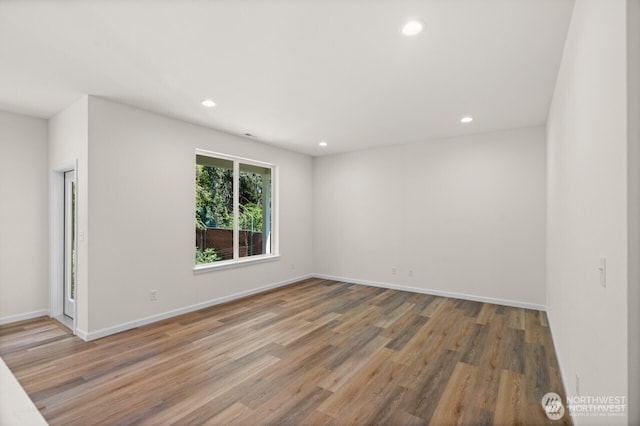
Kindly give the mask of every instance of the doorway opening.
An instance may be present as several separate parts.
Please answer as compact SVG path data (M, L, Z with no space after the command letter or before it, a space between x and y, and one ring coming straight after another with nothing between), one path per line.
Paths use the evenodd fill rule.
M76 331L77 293L77 250L78 245L77 218L77 193L76 166L75 162L53 170L52 174L51 201L51 281L50 304L50 316L69 328L75 335Z
M76 246L75 242L76 228L75 209L76 203L76 187L75 170L64 172L64 285L62 297L63 297L63 315L73 321L75 315L76 261Z

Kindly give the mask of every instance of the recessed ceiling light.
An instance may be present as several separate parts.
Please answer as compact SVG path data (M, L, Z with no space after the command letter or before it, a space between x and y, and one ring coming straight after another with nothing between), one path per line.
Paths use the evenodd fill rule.
M460 122L463 123L469 123L473 121L473 118L470 116L466 116L462 118L461 118Z
M418 21L413 20L408 22L404 25L402 29L402 33L406 36L414 36L418 34L422 31L423 27L422 23Z
M318 145L321 147L327 147L328 145L326 141L320 141Z
M216 105L216 104L213 100L209 99L205 99L201 101L201 104L206 107L215 107Z

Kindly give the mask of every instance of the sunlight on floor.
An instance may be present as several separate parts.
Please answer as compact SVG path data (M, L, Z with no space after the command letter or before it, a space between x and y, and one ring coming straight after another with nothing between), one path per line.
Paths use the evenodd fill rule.
M25 392L2 359L0 357L0 425L5 425L9 426L14 425L28 426L43 425L47 425L47 423Z

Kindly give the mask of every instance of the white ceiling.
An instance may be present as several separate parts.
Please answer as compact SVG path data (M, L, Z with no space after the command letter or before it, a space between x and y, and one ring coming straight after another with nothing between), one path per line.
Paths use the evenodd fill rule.
M235 134L253 133L257 140L307 154L316 155L504 129L545 124L574 0L222 0L142 1L0 0L0 109L48 119L84 94L96 95ZM410 18L421 20L426 29L411 39L400 34L400 27ZM199 105L202 98L211 98L219 104L210 110ZM465 126L458 121L466 113L476 119ZM328 148L318 148L320 139L328 141Z

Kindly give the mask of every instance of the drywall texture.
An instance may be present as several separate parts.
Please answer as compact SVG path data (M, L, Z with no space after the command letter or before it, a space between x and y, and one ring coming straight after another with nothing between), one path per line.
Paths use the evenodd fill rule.
M545 305L545 136L543 128L530 128L376 149L319 158L315 158L314 241L315 272L322 274L466 295L529 304Z
M0 112L0 291L0 322L9 322L48 311L49 303L48 270L49 265L48 250L48 224L47 123L43 120L4 112Z
M568 34L548 121L548 238L548 310L555 342L568 396L584 395L613 396L627 394L627 273L627 124L626 1L583 0L576 3ZM577 424L627 424L626 417L575 417ZM606 288L600 285L600 257L606 257Z
M312 273L312 158L245 139L90 96L89 101L89 217L89 315L90 333L272 284L289 280ZM195 152L198 148L277 164L279 173L279 214L280 260L194 275ZM157 289L158 301L150 302L149 291Z

